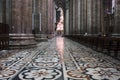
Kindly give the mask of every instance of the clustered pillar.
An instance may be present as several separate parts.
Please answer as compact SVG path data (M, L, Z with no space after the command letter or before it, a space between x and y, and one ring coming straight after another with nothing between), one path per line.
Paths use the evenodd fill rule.
M33 10L35 14L39 14L38 17L37 17L33 20L37 22L34 23L39 25L35 25L35 29L34 27L35 33L35 39L38 41L45 41L49 38L52 38L55 31L54 15L54 1L52 0L33 0L33 1L34 4L32 4L37 6L33 6L36 8L32 8L36 10Z
M64 31L64 35L69 35L70 34L69 31L70 33L69 28L69 23L70 25L69 20L70 20L69 15L69 4L70 4L68 0L66 0L66 4L65 11L66 9L65 14L66 12L64 19L65 17L64 23L65 21L64 26L65 24Z
M9 34L10 38L10 49L27 48L31 47L35 47L36 45L36 41L41 41L43 39L47 40L48 38L52 38L55 31L54 14L54 0L0 0L0 22L3 23L9 24L10 28Z
M114 14L115 19L115 23L113 24L115 24L113 34L115 36L120 36L120 0L115 0L115 16Z
M12 0L12 7L11 12L12 20L11 18L12 23L11 25L10 40L10 49L17 48L25 48L34 47L36 43L34 40L34 37L32 33L32 0Z
M70 22L69 27L69 33L70 35L73 34L73 3L72 5L73 1L74 0L70 0L69 5L69 19L70 17L69 22Z
M6 23L6 0L0 0L0 23Z
M109 14L109 11L107 11L108 9L111 10L111 8L109 7L113 6L112 0L70 0L66 0L66 4L70 4L65 6L68 8L64 10L66 10L65 17L65 35L83 35L85 34L95 36L101 35L106 36L110 34L115 35L119 35L120 31L120 26L119 28L120 22L120 13L119 15L120 11L120 2L119 0L115 0L115 3L114 12Z

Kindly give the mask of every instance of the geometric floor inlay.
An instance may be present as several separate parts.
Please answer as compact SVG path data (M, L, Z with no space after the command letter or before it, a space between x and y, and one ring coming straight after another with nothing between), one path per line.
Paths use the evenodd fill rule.
M0 80L120 80L120 61L116 60L113 58L106 55L92 50L78 43L63 37L58 37L48 40L48 42L40 42L36 48L28 49L23 50L7 58L0 60Z

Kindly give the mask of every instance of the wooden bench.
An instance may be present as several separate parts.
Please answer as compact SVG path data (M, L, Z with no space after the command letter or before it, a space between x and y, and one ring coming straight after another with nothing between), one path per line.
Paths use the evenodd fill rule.
M8 50L9 48L9 26L7 24L1 23L0 24L0 50Z
M90 36L76 35L71 35L67 36L67 37L82 44L95 50L103 53L107 53L106 54L114 57L117 58L119 57L120 49L120 38L114 37L99 36Z

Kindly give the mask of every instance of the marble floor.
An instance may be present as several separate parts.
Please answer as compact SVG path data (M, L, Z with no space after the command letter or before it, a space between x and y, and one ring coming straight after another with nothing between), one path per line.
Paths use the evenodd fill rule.
M0 80L120 80L120 61L113 59L113 58L101 53L99 53L88 48L82 45L63 37L58 37L48 40L48 42L42 42L37 45L37 48L27 49L20 51L15 54L10 56L10 57L0 60Z

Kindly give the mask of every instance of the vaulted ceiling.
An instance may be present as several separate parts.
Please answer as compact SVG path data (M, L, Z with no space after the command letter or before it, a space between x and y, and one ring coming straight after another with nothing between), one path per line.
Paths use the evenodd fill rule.
M65 7L65 1L67 0L54 0L56 4L57 7L61 7L64 11Z

